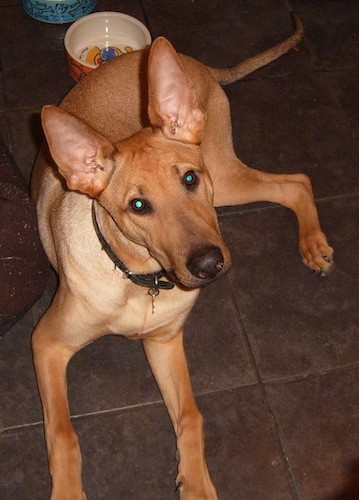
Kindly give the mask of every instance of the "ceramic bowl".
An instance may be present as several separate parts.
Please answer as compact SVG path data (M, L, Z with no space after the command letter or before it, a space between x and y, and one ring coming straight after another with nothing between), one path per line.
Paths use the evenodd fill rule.
M92 12L96 4L96 0L22 0L22 4L25 11L32 17L40 21L48 23L66 23L75 21L81 17Z
M77 82L100 65L113 58L133 51L142 49L151 43L151 36L147 28L140 21L135 18L125 14L116 12L98 12L84 17L75 22L66 32L64 40L68 71Z

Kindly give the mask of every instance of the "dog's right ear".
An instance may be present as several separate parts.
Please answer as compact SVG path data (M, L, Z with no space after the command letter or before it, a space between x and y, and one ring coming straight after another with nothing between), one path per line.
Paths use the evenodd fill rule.
M115 148L106 138L96 132L77 117L61 108L54 106L45 106L42 110L41 116L43 129L48 143L51 155L58 167L60 173L65 179L69 189L79 191L96 197L103 191L108 184L114 169L114 157Z

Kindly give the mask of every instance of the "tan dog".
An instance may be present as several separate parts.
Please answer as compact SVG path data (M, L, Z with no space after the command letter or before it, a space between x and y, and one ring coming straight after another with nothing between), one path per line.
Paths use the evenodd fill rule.
M214 207L265 200L282 204L296 212L299 224L300 250L305 263L320 274L326 273L332 264L332 251L320 229L309 180L305 175L273 175L250 169L237 159L232 148L229 104L218 82L229 83L278 57L299 42L303 28L299 23L293 36L272 49L229 70L212 69L177 53L165 38L156 39L150 50L131 53L104 65L76 85L59 107L46 106L41 116L51 158L45 145L38 157L33 178L33 193L37 203L42 240L50 260L59 274L60 284L51 306L39 323L33 336L34 362L43 405L46 437L52 483L52 499L83 499L80 450L77 437L71 425L66 390L66 368L71 356L98 337L111 332L142 340L148 360L164 399L176 432L179 463L176 481L183 499L216 499L217 495L209 476L204 455L202 419L193 397L183 347L183 325L198 295L198 289L227 272L230 266L230 254L220 235Z

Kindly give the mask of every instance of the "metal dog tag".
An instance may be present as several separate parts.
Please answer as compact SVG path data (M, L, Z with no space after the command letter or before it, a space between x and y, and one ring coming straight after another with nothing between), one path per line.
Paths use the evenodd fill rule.
M152 314L154 314L155 310L155 297L159 295L159 289L157 288L151 288L148 290L148 294L151 296L152 300Z

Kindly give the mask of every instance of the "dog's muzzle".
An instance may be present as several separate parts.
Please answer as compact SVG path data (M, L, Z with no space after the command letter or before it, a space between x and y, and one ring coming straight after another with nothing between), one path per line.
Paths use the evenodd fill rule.
M194 277L207 281L215 279L219 273L224 269L224 258L221 249L216 246L212 245L210 246L200 248L191 254L186 263L186 267Z

